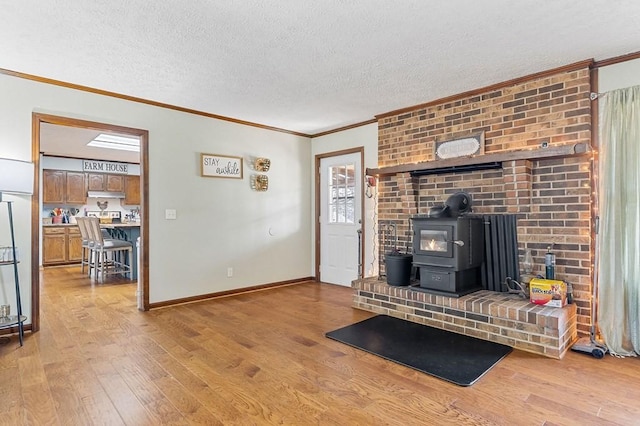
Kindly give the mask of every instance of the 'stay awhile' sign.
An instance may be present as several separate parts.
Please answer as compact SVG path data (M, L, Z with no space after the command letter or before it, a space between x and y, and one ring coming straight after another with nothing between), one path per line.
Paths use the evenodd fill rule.
M201 176L208 177L236 178L241 180L243 177L243 161L242 157L226 156L201 153Z

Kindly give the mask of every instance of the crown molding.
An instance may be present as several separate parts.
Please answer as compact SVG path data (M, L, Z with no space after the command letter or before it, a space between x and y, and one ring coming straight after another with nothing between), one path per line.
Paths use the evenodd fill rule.
M111 97L144 104L177 111L215 119L258 128L310 138L311 135L286 129L261 124L201 111L145 99L104 90L62 81L38 76L0 68L0 74L16 77L28 80L67 88Z

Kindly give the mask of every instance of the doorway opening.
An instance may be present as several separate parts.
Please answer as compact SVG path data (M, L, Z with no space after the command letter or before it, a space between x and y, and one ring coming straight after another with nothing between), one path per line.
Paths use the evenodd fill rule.
M140 179L140 229L141 251L137 274L142 284L140 287L142 307L145 311L149 309L149 242L148 225L149 221L148 208L148 130L139 129L40 113L32 113L32 156L35 172L35 180L31 224L33 246L39 248L31 251L31 309L32 331L38 331L40 324L40 284L41 245L42 238L41 234L42 226L41 214L42 186L42 173L41 154L47 154L43 149L42 130L60 126L59 130L90 131L128 136L138 138L140 147L139 155ZM69 146L69 152L58 151L55 155L62 157L84 159L82 152ZM95 158L86 158L93 160L100 160ZM108 161L113 158L103 158Z

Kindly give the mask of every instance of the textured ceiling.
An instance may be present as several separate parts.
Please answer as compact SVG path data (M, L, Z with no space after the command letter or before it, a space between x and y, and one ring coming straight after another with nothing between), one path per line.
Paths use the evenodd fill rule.
M307 134L313 134L372 119L376 115L587 59L607 59L640 50L640 0L456 0L438 1L416 0L274 0L168 0L153 2L138 0L19 0L0 0L0 68L44 77Z

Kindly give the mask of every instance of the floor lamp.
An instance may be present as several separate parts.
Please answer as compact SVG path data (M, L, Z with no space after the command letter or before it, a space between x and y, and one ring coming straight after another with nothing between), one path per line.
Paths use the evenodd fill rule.
M17 325L19 330L19 335L20 345L23 345L24 328L23 323L26 318L22 316L22 310L20 294L20 289L18 269L18 260L16 248L12 207L13 201L9 201L3 200L3 194L33 194L33 183L34 167L34 163L4 158L0 158L0 201L7 204L11 242L11 251L9 255L10 259L1 259L0 264L5 265L12 265L14 271L16 306L17 314L14 322L9 318L6 323L2 323L2 328L5 328Z

